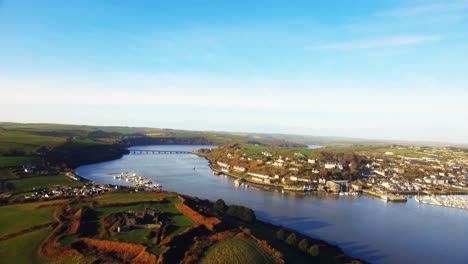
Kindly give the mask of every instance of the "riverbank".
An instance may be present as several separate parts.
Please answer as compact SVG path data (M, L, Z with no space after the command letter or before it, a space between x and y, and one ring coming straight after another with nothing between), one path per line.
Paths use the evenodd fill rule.
M283 228L290 231L287 232L295 232L298 236L302 237L307 238L315 243L320 244L321 249L328 254L332 254L332 255L337 257L339 263L347 263L355 259L344 253L343 249L336 245L334 245L323 240L317 239L309 235L303 233L298 230L287 229L279 225L276 225L272 223L260 220L256 220L256 224L249 227L253 230L259 230L265 238L267 237L270 239L275 238L275 234L278 229ZM223 173L230 177L238 179L242 179L242 177L238 175L232 174L228 175L223 172ZM209 162L209 168L216 172L217 170L211 166ZM198 156L207 158L195 152L192 153ZM270 230L266 233L270 233L265 235L265 230ZM209 202L212 203L213 201Z
M258 190L252 185L248 188L236 188L232 177L215 177L206 160L196 155L125 155L121 160L90 165L78 169L79 174L102 183L113 183L112 173L135 169L140 173L158 180L164 185L164 189L196 197L201 197L213 201L223 197L226 203L243 205L253 209L260 220L300 232L314 238L318 238L339 246L348 255L374 263L436 263L444 260L453 263L459 263L468 256L461 247L466 239L464 235L466 214L464 210L455 210L438 206L422 206L415 202L387 204L365 195L358 198L347 196L329 195L319 192L312 192L305 195L286 194L279 191L268 191ZM147 149L177 150L191 151L205 147L179 146L148 146ZM448 248L438 249L436 240L445 240ZM421 229L421 219L432 219L425 224L425 228ZM425 256L426 248L433 248L433 252ZM441 225L449 228L440 229ZM401 220L406 223L402 227ZM399 218L401 221L392 221Z
M246 175L240 175L237 173L231 171L229 172L222 171L214 167L210 159L205 155L196 151L192 152L192 153L200 157L202 157L208 161L208 165L215 175L219 175L222 174L233 178L238 179L257 186L268 187L286 191L291 192L305 192L300 190L288 189L286 188L287 186L283 184L273 184L269 183L250 180L248 176Z

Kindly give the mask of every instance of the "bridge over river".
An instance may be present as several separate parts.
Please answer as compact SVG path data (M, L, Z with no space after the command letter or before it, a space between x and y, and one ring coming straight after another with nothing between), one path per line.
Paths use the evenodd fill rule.
M165 150L147 149L129 149L129 153L132 154L191 154L194 152L179 150Z

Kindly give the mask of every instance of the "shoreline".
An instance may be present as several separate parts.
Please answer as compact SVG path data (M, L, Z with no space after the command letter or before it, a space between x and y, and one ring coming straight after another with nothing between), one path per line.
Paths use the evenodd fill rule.
M277 225L267 221L256 219L259 223L273 229L274 228L282 228L293 231L318 243L322 243L329 249L335 251L340 258L344 258L343 263L348 263L345 261L357 260L363 263L368 263L367 261L363 260L358 257L354 258L344 252L342 248L338 245L333 244L325 240L315 238L311 236L305 234L298 230L287 228L281 225ZM213 168L210 160L205 156L195 151L194 150L191 154L201 157L205 158L208 162L208 166L214 171L220 171ZM82 166L90 165L103 162L107 162L111 160L102 161L81 165ZM242 177L234 175L229 175L225 175L231 177L238 179L242 179ZM95 182L80 175L75 173L77 175L83 179L95 183ZM128 155L128 152L120 157L114 160L121 159L124 155ZM132 188L132 186L124 186L127 187ZM186 194L180 194L184 195L191 196ZM161 191L166 192L165 189ZM76 167L72 170L75 171ZM206 199L204 198L198 198L201 199ZM258 185L263 185L262 183ZM224 172L221 173L225 174ZM293 192L295 191L290 191Z
M237 179L243 180L247 182L256 186L268 187L273 188L287 192L300 193L306 193L306 191L302 191L298 190L299 191L285 189L286 186L285 186L281 184L271 184L260 182L249 180L247 176L244 177L231 172L224 172L218 169L214 168L214 167L211 161L204 155L195 151L192 153L207 160L208 161L208 165L215 175L219 175L221 174Z

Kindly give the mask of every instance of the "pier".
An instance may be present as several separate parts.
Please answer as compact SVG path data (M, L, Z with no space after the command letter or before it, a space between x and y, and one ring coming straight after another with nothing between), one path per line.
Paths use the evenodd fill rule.
M146 150L134 149L130 149L129 152L131 154L191 154L193 153L188 151L172 150Z
M383 199L389 202L407 202L407 198L402 196L398 196L389 194L379 193L369 190L363 190L363 193L372 196L377 197L381 199Z

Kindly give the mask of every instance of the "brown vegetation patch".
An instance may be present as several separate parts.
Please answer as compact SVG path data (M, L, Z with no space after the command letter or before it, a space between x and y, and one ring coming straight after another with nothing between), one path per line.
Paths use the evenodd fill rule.
M142 245L130 243L122 242L116 242L112 241L102 240L87 238L83 238L78 242L74 243L74 247L78 250L84 254L89 255L96 255L102 260L117 261L121 262L139 264L152 263L156 263L158 257L145 251L147 249Z
M189 217L198 224L204 225L208 230L213 231L217 225L221 224L221 220L215 217L206 217L200 214L192 209L186 205L182 203L175 204L177 209Z
M80 255L80 253L72 248L68 245L63 245L59 240L65 236L76 234L79 230L82 213L82 209L74 209L69 206L64 206L61 208L59 208L56 216L59 221L57 226L41 245L39 251L39 255L48 258L55 259L60 258Z

